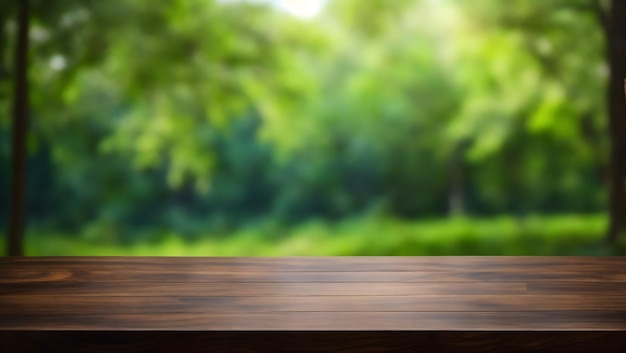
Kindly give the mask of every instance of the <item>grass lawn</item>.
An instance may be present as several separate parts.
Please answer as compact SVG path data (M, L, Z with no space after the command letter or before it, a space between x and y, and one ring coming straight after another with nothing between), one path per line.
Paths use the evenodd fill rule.
M181 237L163 230L154 232L160 235L150 240L122 243L113 241L93 240L81 234L73 236L43 232L30 231L26 237L26 254L33 256L224 256L309 256L408 255L620 255L626 252L606 246L604 242L604 233L607 221L604 215L531 216L523 220L506 217L483 219L463 219L420 221L409 221L384 218L367 218L347 220L337 223L313 221L294 227L284 227L268 224L246 227L229 234L200 234L193 240L185 240ZM4 241L0 247L4 254Z

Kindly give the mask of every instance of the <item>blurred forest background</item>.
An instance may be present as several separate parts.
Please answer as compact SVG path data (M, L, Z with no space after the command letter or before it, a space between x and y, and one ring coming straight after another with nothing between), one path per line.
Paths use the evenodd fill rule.
M30 255L467 255L611 255L624 251L607 243L609 139L607 84L609 77L605 32L599 12L609 5L600 0L392 0L167 0L31 0L29 46L30 118L27 145L25 254ZM16 1L0 0L0 226L5 237L10 216L11 162L11 115L17 23Z

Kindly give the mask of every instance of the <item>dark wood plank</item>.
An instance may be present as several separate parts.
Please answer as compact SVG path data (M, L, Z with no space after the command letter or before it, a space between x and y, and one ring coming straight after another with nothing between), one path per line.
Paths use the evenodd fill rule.
M309 282L322 283L410 283L433 282L441 283L454 282L523 282L527 281L572 282L626 282L626 273L611 272L595 273L591 274L573 271L548 271L510 272L494 269L490 271L457 272L447 271L409 271L347 272L343 271L305 272L276 272L268 270L261 270L253 272L239 272L217 271L209 268L200 270L170 269L167 265L163 265L161 270L137 270L130 268L115 270L103 270L97 267L78 270L44 269L34 271L17 268L0 272L0 284L30 283L68 281L92 282L128 282L197 283L216 283L220 282L237 283L305 283Z
M441 257L293 258L2 258L0 265L0 330L34 331L49 330L160 330L253 331L276 330L370 330L374 331L413 330L555 331L626 330L626 274L623 258L529 257Z
M532 294L541 294L545 295L567 293L576 294L582 296L593 296L602 294L613 295L620 295L626 293L626 282L605 281L599 282L575 282L563 281L555 282L531 281L526 283L527 293Z
M361 256L357 257L182 257L22 257L18 258L0 257L0 271L16 268L39 270L43 268L53 269L82 270L94 264L95 258L100 270L116 270L129 269L145 271L155 270L159 271L164 264L172 270L180 269L188 271L205 270L209 268L215 271L242 272L254 272L260 270L266 270L276 272L330 272L430 271L441 271L464 272L499 270L510 272L527 272L540 270L586 272L609 272L626 273L626 257L573 257L567 256L553 257L468 256L460 257L440 256L422 257L400 256L396 257Z
M123 313L80 314L63 312L51 314L5 314L0 322L0 330L23 331L65 331L69 330L88 331L164 330L169 331L361 331L553 331L626 331L626 310L624 311L534 311L512 312L283 312L261 313L208 313L186 312L157 315L150 313L133 314Z
M626 341L626 264L625 258L557 257L368 257L346 258L80 258L0 258L0 351L33 353L59 351L92 352L293 352L603 352L623 352Z
M0 286L0 295L17 295L28 296L61 295L106 296L112 297L123 296L139 296L143 297L158 296L205 297L216 296L274 296L278 297L311 296L341 296L360 295L364 296L445 295L452 293L462 293L467 296L484 295L527 294L527 283L517 282L498 283L492 282L438 283L434 282L426 283L296 283L194 283L182 282L174 283L152 282L92 282L86 283L82 281L57 281L53 283L40 282L16 283ZM624 284L621 291L612 292L617 294L626 292L626 282L620 282ZM573 289L568 287L567 293Z
M597 258L579 257L409 257L301 258L137 258L102 257L97 258L54 258L0 258L0 284L52 283L145 282L174 283L307 283L384 283L513 282L584 282L619 283L626 282L626 261L621 257Z
M626 296L611 296L603 295L582 297L578 295L510 295L506 296L486 295L467 296L463 295L385 296L315 296L293 297L264 297L260 296L246 297L227 296L185 297L178 296L172 297L122 297L116 296L104 297L67 295L69 296L3 296L0 302L0 311L5 315L53 314L61 312L78 316L85 314L133 314L150 313L156 315L183 313L261 313L284 312L506 312L529 311L595 311L626 310Z

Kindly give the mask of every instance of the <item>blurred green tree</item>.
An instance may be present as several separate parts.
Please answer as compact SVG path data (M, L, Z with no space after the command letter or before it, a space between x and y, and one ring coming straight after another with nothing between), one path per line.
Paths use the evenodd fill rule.
M614 134L621 130L609 124L620 111L607 109L606 80L620 75L606 63L607 4L590 0L513 1L505 5L494 0L469 3L455 0L331 1L317 18L300 19L261 1L181 0L157 3L144 0L32 1L30 42L31 128L28 139L27 215L32 226L110 241L124 241L171 231L191 238L210 232L228 234L233 225L254 220L289 222L318 217L331 220L368 213L407 218L544 212L592 212L607 209L602 183L616 184L619 135L608 138L607 128ZM0 72L2 79L17 71L7 57L15 48L15 11L1 13ZM0 110L8 112L10 87L7 80L0 81ZM621 193L608 192L614 221L618 219ZM9 162L8 138L0 141L0 160ZM0 114L0 135L8 136L8 114ZM5 184L9 170L1 170L0 181ZM607 156L613 140L613 168ZM624 104L621 94L609 102ZM619 4L611 14L620 19Z

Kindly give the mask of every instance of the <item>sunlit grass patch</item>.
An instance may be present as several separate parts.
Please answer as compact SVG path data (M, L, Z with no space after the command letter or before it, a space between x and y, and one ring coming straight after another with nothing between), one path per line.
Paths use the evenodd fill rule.
M605 245L604 238L606 219L604 215L564 215L560 216L536 216L519 219L505 216L487 219L462 218L439 220L410 221L388 218L371 218L351 219L336 223L315 220L293 227L274 227L252 226L245 227L227 236L207 234L188 240L174 233L165 233L159 236L159 241L140 240L124 244L113 242L97 242L82 237L51 233L31 232L26 237L26 254L36 256L73 256L78 255L95 256L323 256L396 255L420 256L435 255L609 255L617 253ZM0 248L4 250L4 241Z

